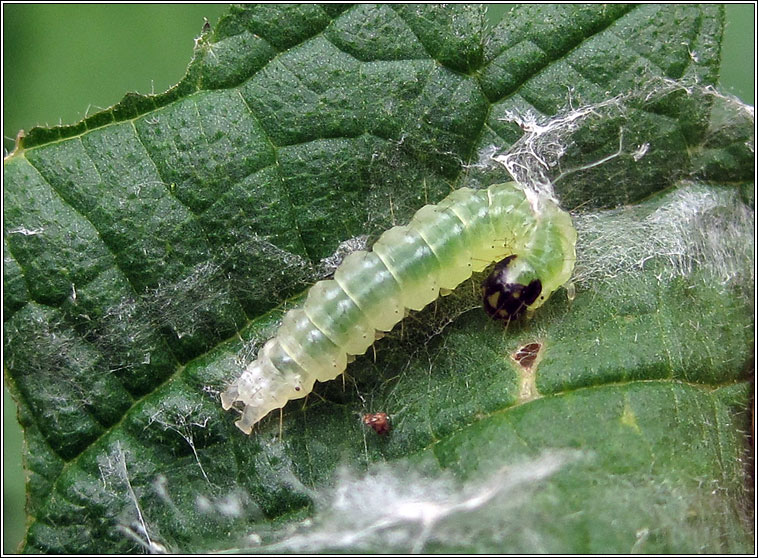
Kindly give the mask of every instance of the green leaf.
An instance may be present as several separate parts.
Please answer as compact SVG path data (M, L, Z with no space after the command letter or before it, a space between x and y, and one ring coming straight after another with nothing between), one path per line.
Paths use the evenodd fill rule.
M25 431L28 496L26 552L78 553L223 550L279 542L301 518L314 515L313 528L274 547L292 550L624 553L752 552L746 455L752 338L752 204L745 184L752 181L752 120L706 87L718 81L722 8L696 5L515 6L498 26L487 27L482 6L257 5L232 8L212 31L201 36L184 80L161 96L128 95L117 105L74 125L31 130L5 162L5 371ZM315 394L262 421L251 438L241 435L217 398L308 285L329 273L337 257L461 185L498 182L508 175L484 161L493 148L508 149L525 136L512 113L549 119L569 106L595 105L600 115L559 136L567 147L556 192L567 208L580 207L576 299L557 294L533 319L504 330L476 308L476 279L409 319L349 367L347 379L317 386ZM392 416L392 433L381 438L361 425L361 413L382 411ZM410 494L439 512L433 521L398 515ZM529 371L510 358L522 345L540 343L539 359ZM375 507L363 507L378 485L360 472L386 466ZM355 481L334 476L342 465L354 471ZM471 494L505 494L503 499L472 498ZM346 508L335 495L356 495Z

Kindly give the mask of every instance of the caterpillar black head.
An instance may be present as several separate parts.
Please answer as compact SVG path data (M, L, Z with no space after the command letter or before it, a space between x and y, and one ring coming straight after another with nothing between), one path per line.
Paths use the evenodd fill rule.
M507 322L520 316L532 304L537 300L542 291L542 284L536 275L531 265L524 259L517 259L517 255L511 255L497 263L492 271L482 284L483 304L485 311L494 319L501 320Z

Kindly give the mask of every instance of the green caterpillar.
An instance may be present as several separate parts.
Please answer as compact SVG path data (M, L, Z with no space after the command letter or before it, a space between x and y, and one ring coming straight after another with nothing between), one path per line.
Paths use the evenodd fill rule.
M475 272L483 270L493 262L499 262L483 285L484 307L492 317L506 321L542 305L550 295L570 278L575 262L576 233L569 215L551 200L532 193L512 182L492 185L486 190L458 189L437 204L423 206L406 226L394 227L384 232L369 252L357 251L347 256L334 274L334 279L317 282L310 290L304 306L287 312L276 335L263 346L257 357L221 395L223 409L229 409L237 402L241 403L242 416L235 424L245 433L272 410L283 407L290 399L302 398L312 390L314 382L334 379L346 369L349 355L361 355L375 342L377 332L389 332L405 315L406 309L420 310L443 293L451 291Z

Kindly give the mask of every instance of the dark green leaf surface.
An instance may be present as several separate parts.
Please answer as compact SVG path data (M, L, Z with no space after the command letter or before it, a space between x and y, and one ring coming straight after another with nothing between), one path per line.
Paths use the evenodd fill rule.
M501 543L464 541L435 550L502 552L751 552L752 536L743 520L746 498L743 460L752 344L752 306L739 290L724 288L705 269L668 277L654 260L643 269L581 289L573 303L558 295L530 321L504 330L471 306L470 285L411 318L348 369L349 381L317 385L317 395L285 407L281 442L277 417L267 418L250 439L242 435L218 403L218 392L238 374L253 342L270 337L289 300L312 284L342 241L378 233L467 181L494 182L503 175L470 167L489 146L510 147L524 132L503 117L512 110L551 116L568 104L594 103L668 79L709 86L718 79L722 13L717 6L531 6L515 9L494 29L487 29L479 6L261 5L234 9L201 39L184 81L156 97L128 96L118 105L73 126L33 130L5 163L5 370L25 428L29 490L26 552L140 552L146 544L184 552L242 547L254 526L285 524L311 510L313 490L324 490L339 465L431 461L464 479L552 448L576 448L590 457L552 476L520 514L543 545L534 549L525 535ZM709 95L680 93L631 103L623 115L577 133L564 164L580 166L616 150L620 125L630 145L651 144L640 163L630 153L559 184L564 205L604 208L639 202L645 212L668 206L670 198L648 196L680 185L685 176L710 181L705 190L732 211L739 192L726 182L752 180L752 161L745 151L748 122L719 126ZM543 344L534 385L540 397L523 397L524 373L507 355L533 340ZM382 439L363 429L359 416L366 411L386 411L393 416L393 434ZM218 502L231 495L244 504L239 514L209 513L201 501Z

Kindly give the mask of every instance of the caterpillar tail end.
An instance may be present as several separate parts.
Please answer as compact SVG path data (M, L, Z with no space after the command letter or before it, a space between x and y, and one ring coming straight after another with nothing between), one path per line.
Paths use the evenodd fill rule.
M247 370L220 395L222 407L227 410L233 407L241 411L241 416L234 424L246 434L250 434L254 426L273 410L283 407L289 399L295 399L303 390L295 391L291 386L291 382L281 381L271 381L271 379L263 378L260 373L260 362L257 361Z
M240 419L235 421L235 425L243 432L249 435L252 431L254 425L268 413L260 414L255 407L251 405L247 405L244 410Z
M271 408L264 409L262 405L255 404L259 402L254 396L258 390L254 389L249 380L249 376L243 375L239 379L230 385L220 396L222 406L224 410L228 410L234 406L238 402L242 403L242 416L234 423L238 428L246 434L252 433L253 426L272 410Z
M223 410L228 410L232 407L233 403L239 399L239 389L236 382L230 385L225 391L220 394L221 403Z
M245 434L250 434L257 423L275 408L282 406L280 405L258 405L245 401L244 397L240 395L239 386L235 383L230 386L226 391L221 394L221 402L223 409L228 410L233 407L235 403L239 401L244 405L241 416L234 424Z

